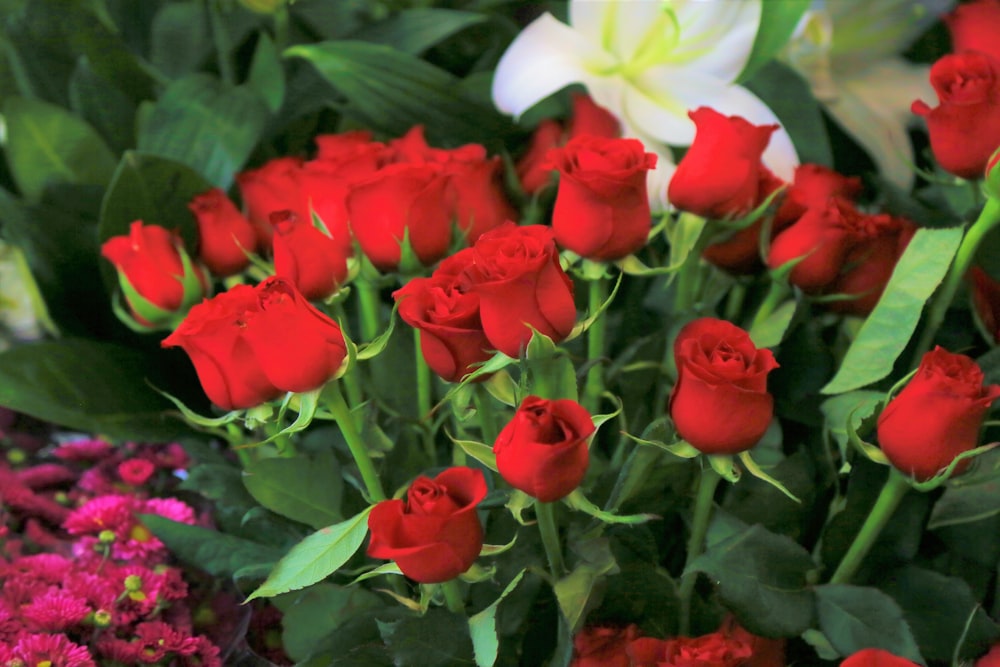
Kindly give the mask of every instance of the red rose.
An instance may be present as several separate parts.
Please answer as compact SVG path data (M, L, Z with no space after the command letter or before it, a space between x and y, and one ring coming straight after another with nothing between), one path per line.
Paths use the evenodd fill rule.
M182 347L192 360L203 388L212 402L224 409L249 408L278 397L285 392L305 392L320 387L340 369L346 355L346 348L340 327L311 305L291 284L280 278L271 277L256 286L238 285L192 308L180 326L160 344L164 347Z
M875 648L867 648L853 654L841 662L840 667L917 667L916 663L901 657L896 656L884 650Z
M632 641L627 648L632 667L743 667L753 654L750 645L737 638L727 636L719 632L695 638L680 637L663 640L651 638L639 638Z
M271 224L275 231L272 241L275 275L290 281L306 299L313 300L323 299L333 294L346 279L348 270L345 256L341 245L313 225L311 221L299 219L292 211L280 211L271 214Z
M572 111L567 128L567 139L571 140L581 135L593 135L608 138L617 138L621 136L621 125L617 118L608 110L595 103L591 97L585 94L575 93L571 96Z
M302 160L292 157L283 157L271 160L259 168L240 173L236 177L247 215L257 234L257 247L262 250L270 248L273 231L268 220L271 213L282 210L292 210L303 219L308 219L308 211L302 209L302 199L297 175L302 166Z
M828 290L829 293L850 295L856 298L830 302L827 306L831 311L864 317L871 313L878 302L899 260L916 231L916 226L908 220L883 215L869 217L875 223L865 228L866 236L861 236L846 255L844 269Z
M779 366L768 349L757 349L745 331L728 322L712 318L702 318L689 323L682 328L673 344L678 377L669 400L669 412L680 437L702 452L708 454L734 454L749 449L757 443L768 427L773 413L773 397L766 391L767 374Z
M580 631L574 638L574 655L569 667L631 667L630 660L626 650L627 645L638 636L639 632L637 626L633 624L623 628L595 627L587 627Z
M829 198L838 197L852 202L861 194L863 186L860 178L845 176L822 165L808 163L799 165L795 168L794 179L786 193L778 213L778 217L798 218L808 208L824 206Z
M557 243L588 259L601 260L620 259L644 247L651 227L651 216L646 187L646 173L655 167L656 155L645 152L641 142L634 139L612 139L591 135L582 135L571 140L562 148L552 149L547 158L561 174L552 220Z
M101 254L116 267L130 309L140 322L148 324L161 324L169 319L170 315L185 310L206 293L208 285L202 270L189 262L186 270L183 257L183 242L179 235L157 225L147 225L140 221L133 221L130 226L128 235L111 237L102 244ZM130 298L127 287L136 292Z
M1000 644L994 644L988 652L977 660L974 667L1000 667Z
M215 276L225 277L237 274L246 268L250 261L246 253L255 252L257 239L253 226L240 212L221 189L215 188L195 196L188 205L196 220L199 234L199 258Z
M988 335L993 342L1000 342L1000 283L979 267L972 267L969 276L971 283L971 294L975 311Z
M744 663L742 667L786 667L785 650L787 640L782 638L777 639L767 638L752 634L739 625L733 616L728 616L724 621L719 631L723 635L748 645L752 653L751 657Z
M493 355L489 351L492 347L483 330L480 318L479 295L472 288L463 272L472 260L473 249L468 248L444 260L429 278L414 278L392 294L399 305L398 312L403 321L420 331L421 352L430 369L449 382L457 382L474 370L473 365L487 360Z
M451 214L446 197L447 180L439 164L393 164L385 167L353 186L346 200L351 230L362 250L375 267L384 272L397 270L401 257L401 245L405 237L419 261L426 266L434 264L447 253L451 240L452 225Z
M480 314L485 334L494 348L516 359L531 337L533 328L557 342L567 337L575 324L576 316L572 282L561 266L551 229L542 225L519 226L507 223L481 236L474 246L473 264L468 270L473 289L480 295Z
M950 13L942 17L950 32L953 52L979 51L1000 59L1000 46L996 37L1000 32L1000 0L974 0L959 5Z
M595 430L590 413L574 400L549 400L529 395L521 403L510 422L501 430L493 447L499 473L509 484L543 502L553 502L566 496L578 487L585 475L589 464L589 439Z
M372 144L372 133L364 130L356 130L341 133L317 135L314 139L317 149L317 159L323 161L329 161L337 163L352 159L361 154L366 153Z
M941 57L931 68L930 80L939 98L939 105L933 109L923 101L914 101L910 110L926 119L932 151L939 165L948 172L967 179L981 178L990 157L1000 144L1000 59L982 53L970 51Z
M888 403L878 418L877 431L880 447L895 468L921 481L927 480L949 465L957 455L976 447L982 423L991 403L1000 395L1000 385L983 386L984 373L972 358L937 347L924 355L916 373L903 390Z
M483 543L483 530L476 512L476 505L488 494L483 472L465 467L454 467L446 470L433 479L418 477L409 488L406 500L398 499L382 501L373 508L367 520L371 535L367 553L374 558L394 560L406 577L421 583L438 583L448 581L469 569L480 553Z

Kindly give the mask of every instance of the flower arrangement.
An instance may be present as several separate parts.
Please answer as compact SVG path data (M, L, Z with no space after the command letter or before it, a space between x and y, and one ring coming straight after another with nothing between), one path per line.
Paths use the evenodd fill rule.
M0 665L212 664L566 666L994 665L1000 645L997 424L990 416L1000 392L1000 243L999 0L808 3L786 0L549 3L281 0L71 4L32 0L5 17L3 172L0 177L1 406L95 438L54 448L52 462L5 429L0 497L5 524L0 617ZM247 631L264 641L230 653Z

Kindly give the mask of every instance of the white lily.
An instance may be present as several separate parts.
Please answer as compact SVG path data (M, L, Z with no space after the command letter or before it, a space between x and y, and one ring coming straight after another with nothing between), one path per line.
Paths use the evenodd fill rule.
M525 28L509 47L498 64L493 83L493 100L500 110L518 116L543 99L572 83L583 84L595 101L615 115L622 122L624 136L637 138L659 155L658 167L650 176L650 201L658 208L665 206L666 186L675 168L669 146L688 146L694 139L695 125L687 116L688 111L706 105L724 114L741 116L755 124L780 124L776 116L759 98L734 82L748 61L760 21L762 0L570 0L568 26L546 13ZM790 180L798 160L790 138L782 128L773 135L763 160L778 176Z
M35 340L41 337L48 318L44 312L45 308L24 257L18 248L0 240L0 350L7 348L13 342L22 342Z
M900 187L909 188L913 181L913 149L906 128L919 126L918 119L909 109L914 99L936 99L929 81L929 66L911 63L899 56L938 16L949 9L954 0L814 0L792 37L784 57L809 83L815 96L841 128L856 139L869 155L885 178Z

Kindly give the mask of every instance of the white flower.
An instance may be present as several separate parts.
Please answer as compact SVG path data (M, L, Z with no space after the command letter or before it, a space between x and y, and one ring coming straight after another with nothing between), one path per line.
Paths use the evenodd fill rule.
M914 99L934 99L934 92L929 83L929 66L909 63L898 55L954 2L950 0L814 0L795 31L785 54L786 60L808 80L814 95L836 122L866 150L886 180L906 189L913 183L913 150L907 131L908 126L920 126L909 108Z
M0 349L8 346L10 341L5 340L4 332L8 332L13 341L25 341L36 340L42 336L44 324L48 315L39 315L40 311L44 311L44 306L22 253L16 247L0 241Z
M518 116L548 96L573 83L583 84L595 101L616 116L622 123L624 136L637 138L659 155L658 169L651 173L650 196L665 199L666 185L674 169L668 146L690 146L695 134L695 125L687 116L688 111L706 105L726 115L738 115L757 125L780 123L772 111L748 90L734 83L748 60L761 19L761 0L570 0L568 26L547 13L528 25L509 47L497 66L493 86L493 100L500 110ZM798 160L789 136L781 129L773 135L763 160L778 176L790 180Z

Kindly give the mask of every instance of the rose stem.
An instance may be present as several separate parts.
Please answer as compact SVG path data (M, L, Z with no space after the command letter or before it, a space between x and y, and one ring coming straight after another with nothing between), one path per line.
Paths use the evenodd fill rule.
M941 287L933 299L928 314L927 320L915 349L911 367L917 367L923 355L929 350L935 334L943 322L947 311L973 260L977 250L986 234L1000 222L1000 200L989 197L976 221L970 227L963 238L951 267Z
M475 385L474 394L474 402L476 409L481 433L484 443L492 448L496 441L498 433L496 426L496 415L492 404L493 398L483 384L481 383Z
M340 390L338 381L328 382L322 394L327 398L327 405L334 417L347 443L353 457L358 467L369 496L373 502L379 502L387 499L381 484L363 441Z
M219 13L219 0L206 0L206 6L216 52L218 66L222 80L231 85L235 85L236 81L232 63L230 59L230 42L227 30Z
M867 518L830 580L830 584L842 584L850 582L881 532L910 488L908 478L894 468L890 467L889 476Z
M696 558L703 552L704 544L713 507L714 493L721 478L710 465L704 462L697 490L691 529L687 545L687 553L684 572L682 575L679 593L680 603L680 618L679 635L688 637L690 630L690 621L692 597L698 573L687 571Z
M421 426L421 435L426 453L432 465L436 462L436 452L433 433L430 422L432 407L432 398L431 371L422 354L420 341L421 333L419 329L414 328L413 333L416 373L418 420Z
M727 296L724 314L724 319L731 322L738 323L738 321L746 295L747 289L745 284L741 282L736 282L731 288Z
M605 353L606 319L603 314L591 326L588 331L587 350L587 360L591 365L588 371L585 383L583 405L592 414L596 414L600 406L600 398L604 389L602 359ZM608 281L603 275L589 282L589 293L588 316L591 316L599 310L608 297Z
M562 555L557 525L555 519L554 503L548 503L535 500L535 512L540 533L549 564L551 572L555 580L559 580L566 570Z
M288 8L286 2L281 1L275 9L273 14L274 26L274 41L276 50L280 53L289 45L289 30L290 18Z
M750 331L762 324L774 311L778 305L790 291L786 283L780 281L772 280L770 284L769 290L763 301L760 305L751 323Z
M447 607L451 612L464 615L465 611L465 606L459 584L457 579L453 579L441 584L441 588L444 594Z
M358 300L360 311L360 324L362 340L369 343L378 335L380 328L379 303L379 293L374 284L362 275L353 283L358 295Z
M347 400L349 405L360 405L363 400L363 396L356 373L355 367L348 370L340 379L343 383L344 388L347 394ZM348 320L346 313L341 303L337 303L333 308L333 315L339 326L342 328L347 326Z

